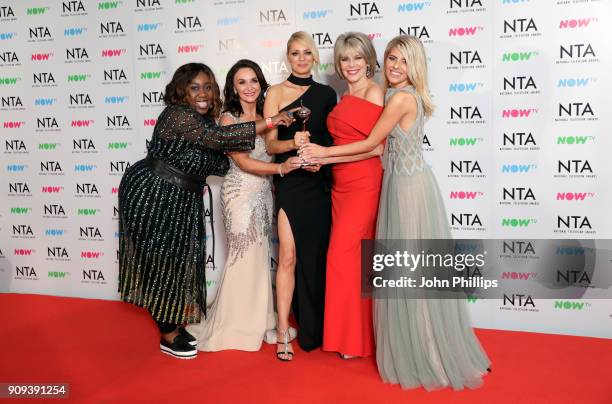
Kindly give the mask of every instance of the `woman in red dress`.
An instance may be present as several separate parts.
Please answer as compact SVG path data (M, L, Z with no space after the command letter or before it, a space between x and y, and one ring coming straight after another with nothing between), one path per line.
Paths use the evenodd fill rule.
M322 159L324 164L334 163L332 170L333 183L332 190L332 227L327 258L327 266L323 350L340 353L343 358L372 356L374 352L371 299L363 299L361 293L361 239L374 239L379 197L383 172L380 157L383 151L383 144L372 152L350 156ZM335 68L338 75L347 82L348 91L328 116L327 125L336 146L351 143L367 137L383 110L384 92L373 80L376 63L376 54L371 42L364 33L349 32L339 36L335 43L334 54Z

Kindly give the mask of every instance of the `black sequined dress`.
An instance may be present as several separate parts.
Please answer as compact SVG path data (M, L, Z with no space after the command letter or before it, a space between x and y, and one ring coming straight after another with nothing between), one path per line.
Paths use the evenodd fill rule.
M299 327L298 340L300 347L308 352L322 345L323 332L326 264L326 259L331 226L331 180L328 166L323 166L318 172L313 173L300 169L291 172L282 178L278 175L274 176L275 184L276 208L284 210L290 223L296 247L295 287L292 305L293 312ZM335 91L329 86L315 82L297 99L282 109L287 110L300 106L300 101L313 112L305 127L311 134L310 141L325 146L333 145L333 141L326 125L327 117L336 104L337 100ZM301 125L295 122L288 127L278 126L278 140L292 140L296 132L301 130ZM276 162L280 163L297 154L296 150L276 155Z
M145 160L140 160L126 170L119 187L119 291L122 300L148 309L156 321L177 324L200 322L201 313L205 311L205 268L203 200L203 186L197 193L181 188L155 174ZM168 106L159 116L148 150L149 156L159 160L188 174L201 176L224 175L229 167L229 161L222 151L245 151L253 149L255 138L255 124L252 122L223 127L218 127L211 118L201 115L187 105Z

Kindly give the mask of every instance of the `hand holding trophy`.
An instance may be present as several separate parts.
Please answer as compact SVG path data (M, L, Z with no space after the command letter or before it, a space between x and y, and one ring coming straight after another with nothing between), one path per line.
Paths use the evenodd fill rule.
M301 122L301 132L297 132L294 138L296 146L300 148L309 142L310 133L306 131L306 124L311 116L312 112L308 107L304 106L300 99L300 107L293 114L294 117L299 126ZM312 165L312 164L302 158L302 167ZM298 155L299 157L302 151L298 150Z

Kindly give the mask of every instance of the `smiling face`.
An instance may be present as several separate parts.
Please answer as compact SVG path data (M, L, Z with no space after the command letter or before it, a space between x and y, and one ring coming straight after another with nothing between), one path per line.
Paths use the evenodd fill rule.
M300 41L295 40L290 44L287 56L289 64L291 65L292 73L299 76L309 76L315 62L315 57L312 49Z
M397 47L393 47L389 52L385 60L384 69L385 73L385 77L390 87L399 88L410 84L408 73L408 65L405 58Z
M367 77L367 62L364 56L359 53L355 48L347 48L340 58L340 67L343 77L350 83L355 83Z
M234 76L233 81L234 90L236 91L238 96L242 102L249 103L256 103L261 91L261 85L254 70L247 67L243 67L238 70Z
M213 84L210 78L207 74L201 72L190 81L185 90L185 101L200 114L206 114L213 106L214 101Z

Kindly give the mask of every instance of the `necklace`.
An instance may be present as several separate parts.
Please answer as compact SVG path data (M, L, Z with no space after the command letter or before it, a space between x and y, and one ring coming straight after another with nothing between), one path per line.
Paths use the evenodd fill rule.
M309 86L315 83L313 79L312 76L306 77L307 78L297 77L292 74L287 78L287 81L293 84L300 86Z

